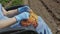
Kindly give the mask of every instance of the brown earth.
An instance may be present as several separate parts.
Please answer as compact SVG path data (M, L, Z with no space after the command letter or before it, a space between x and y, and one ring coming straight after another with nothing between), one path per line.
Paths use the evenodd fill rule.
M54 34L60 34L60 0L26 0L25 3L26 4L28 4L33 10L37 15L41 16L51 29L53 33ZM27 1L29 2L26 2Z

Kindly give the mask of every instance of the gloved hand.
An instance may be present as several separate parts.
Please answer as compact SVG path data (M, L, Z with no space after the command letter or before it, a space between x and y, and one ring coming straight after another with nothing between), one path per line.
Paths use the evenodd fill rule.
M19 21L23 19L28 19L30 14L28 12L24 12L20 14L16 16L15 17L18 22Z
M26 6L18 8L18 12L20 13L25 12L29 12L30 9L29 6Z

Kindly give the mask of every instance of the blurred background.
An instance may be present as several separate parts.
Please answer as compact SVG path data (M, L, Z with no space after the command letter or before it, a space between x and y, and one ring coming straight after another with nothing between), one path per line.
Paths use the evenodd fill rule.
M1 2L2 4L5 8L7 7L16 6L14 5L19 5L23 4L23 0L0 0L0 4Z

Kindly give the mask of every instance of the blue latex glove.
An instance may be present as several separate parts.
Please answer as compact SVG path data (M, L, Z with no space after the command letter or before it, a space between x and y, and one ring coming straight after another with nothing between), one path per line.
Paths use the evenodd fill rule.
M18 8L18 12L20 13L25 12L29 12L30 9L29 6L26 6Z
M28 19L29 17L29 13L28 12L24 12L16 16L15 17L17 21L21 21L23 19Z
M38 25L36 29L36 30L38 33L39 34L52 34L51 30L42 18L39 16L38 19Z

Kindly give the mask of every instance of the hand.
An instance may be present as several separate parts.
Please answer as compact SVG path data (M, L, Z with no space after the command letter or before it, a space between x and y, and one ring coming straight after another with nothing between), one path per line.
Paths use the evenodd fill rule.
M15 17L18 22L19 21L23 19L28 19L30 14L28 12L24 12L20 14L16 16Z
M20 13L25 12L29 12L30 9L29 6L26 6L18 8L18 12Z

